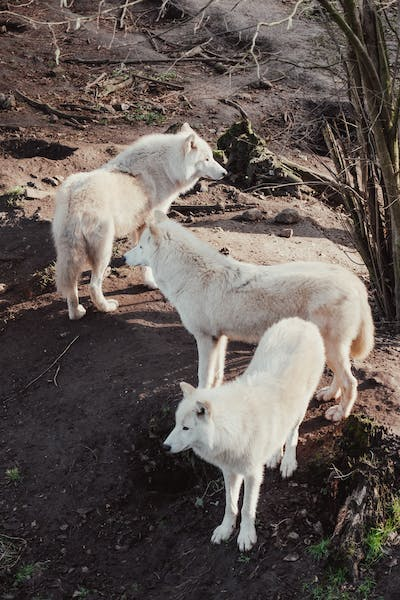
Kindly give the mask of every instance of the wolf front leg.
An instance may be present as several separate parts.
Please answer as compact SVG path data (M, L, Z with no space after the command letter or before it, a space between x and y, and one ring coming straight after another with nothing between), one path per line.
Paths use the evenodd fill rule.
M209 388L213 386L216 378L216 374L218 359L218 340L207 334L200 333L195 335L198 351L198 388Z
M235 527L238 513L238 501L241 487L244 477L229 470L223 470L226 498L225 514L222 522L214 531L211 540L212 543L218 544L222 541L229 539Z
M255 525L255 517L259 494L263 478L263 465L254 468L254 470L250 473L245 475L244 480L244 496L241 514L241 524L237 542L240 551L245 551L250 550L257 540Z

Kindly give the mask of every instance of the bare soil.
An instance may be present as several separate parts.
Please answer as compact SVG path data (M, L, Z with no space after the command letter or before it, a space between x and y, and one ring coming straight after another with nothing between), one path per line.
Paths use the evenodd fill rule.
M244 3L231 13L225 1L211 8L210 18L196 30L196 4L188 2L183 15L171 6L158 22L159 6L150 1L127 13L124 30L114 29L113 22L103 17L66 30L66 25L40 26L11 12L39 21L63 21L93 14L93 2L77 0L61 11L59 1L23 3L20 8L0 1L0 93L16 95L16 104L0 111L0 194L22 185L41 198L0 199L0 332L1 413L0 428L0 599L5 600L90 598L94 600L247 598L268 600L310 598L326 567L312 557L308 547L331 535L338 508L327 501L318 463L327 463L342 426L324 421L325 406L313 401L302 427L298 450L299 469L290 481L282 481L278 472L267 471L258 509L258 543L249 554L238 553L235 538L220 547L209 544L212 531L223 517L224 487L219 472L188 454L172 458L164 455L160 445L172 426L181 380L196 382L197 355L194 340L182 326L176 312L159 292L144 288L139 270L121 266L121 256L129 246L126 240L117 241L105 291L121 303L116 314L99 314L88 301L87 274L82 277L81 295L89 313L82 321L69 322L64 301L55 293L52 266L55 257L50 228L56 186L46 180L97 167L141 134L163 130L173 123L186 120L211 142L238 117L235 109L218 101L222 97L236 100L247 111L259 133L270 139L271 149L323 170L330 162L313 152L321 142L317 117L334 91L328 80L275 61L286 41L275 32L260 38L260 58L271 60L262 70L263 77L274 81L269 89L254 88L255 67L220 74L214 64L222 57L237 61L246 49L246 37L225 33L196 51L191 50L229 21L229 27L255 25L259 2ZM242 210L195 213L186 224L198 235L236 258L267 264L299 259L338 262L355 271L368 283L367 273L355 251L342 212L310 197L262 197L237 191L229 180L194 191L180 201L184 204L258 203L265 217L256 223L239 220ZM377 347L367 361L354 366L360 389L355 409L400 433L398 336L376 311ZM368 598L399 599L399 548L394 541L372 573L377 585ZM317 20L302 18L296 23L285 58L302 60L317 49L323 32ZM96 65L67 62L78 57L144 61L128 67L142 75L179 85L182 90L137 78L128 86L108 91L120 75L118 63ZM227 359L227 379L241 373L252 357L253 347L231 343ZM35 108L15 94L17 89L28 97L85 119L64 118ZM275 225L274 216L286 206L297 208L302 220L293 226ZM293 2L268 1L274 20L292 9ZM342 584L342 598L365 598L358 585ZM5 471L18 466L20 478L13 482ZM173 61L188 51L197 61ZM293 228L292 238L279 237L285 227ZM57 46L60 50L60 65L55 64Z

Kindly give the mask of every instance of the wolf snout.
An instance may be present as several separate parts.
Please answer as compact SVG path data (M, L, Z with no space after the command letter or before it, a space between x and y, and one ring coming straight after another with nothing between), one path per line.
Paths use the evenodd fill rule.
M171 452L171 445L167 444L168 443L163 443L163 446L162 446L164 450L165 451L169 453Z

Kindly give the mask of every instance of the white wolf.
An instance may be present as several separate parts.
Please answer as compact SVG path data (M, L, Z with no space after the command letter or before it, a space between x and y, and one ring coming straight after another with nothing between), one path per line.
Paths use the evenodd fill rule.
M106 300L101 289L104 273L110 260L114 237L137 236L146 219L154 208L167 212L172 202L181 193L191 188L201 176L218 180L226 174L226 170L214 160L210 146L185 123L177 134L153 134L142 137L116 157L98 169L90 172L71 175L62 185L57 195L53 229L53 233L57 254L56 275L57 289L67 300L70 320L84 317L85 311L78 298L78 280L86 263L91 266L90 294L93 302L99 310L107 312L116 310L118 304L116 300ZM149 286L156 286L149 268L145 276Z
M319 397L325 400L342 397L340 404L329 408L325 414L327 419L337 421L349 415L357 395L357 382L351 371L350 356L363 359L373 347L374 329L366 288L354 274L338 265L316 262L297 262L268 266L243 263L224 255L200 240L187 229L156 211L153 220L143 232L139 244L124 255L129 265L149 265L153 270L160 290L176 308L185 327L196 339L199 357L198 374L198 387L207 388L222 383L227 338L256 343L268 327L282 318L296 316L314 322L319 328L325 343L327 363L334 375L331 385L320 392Z
M289 477L297 467L296 454L299 427L324 369L325 359L323 340L316 325L298 318L289 318L280 321L267 330L262 337L253 358L244 374L235 380L213 389L196 389L186 383L180 383L184 396L176 411L176 426L164 442L164 447L168 452L176 453L190 448L203 459L219 467L223 472L226 495L225 513L222 523L214 530L211 541L217 544L229 538L236 524L240 489L244 479L244 495L238 544L240 550L249 550L256 541L255 516L264 465L274 467L280 461L283 444L285 448L280 467L282 477Z

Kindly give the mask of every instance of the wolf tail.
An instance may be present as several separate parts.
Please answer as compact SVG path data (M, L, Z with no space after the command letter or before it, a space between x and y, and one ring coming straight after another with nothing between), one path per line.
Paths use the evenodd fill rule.
M366 292L363 295L361 302L361 314L360 325L357 337L352 342L350 353L352 358L363 359L372 351L374 344L374 325L372 317L371 309L369 305Z
M72 223L68 221L67 217L70 191L68 187L64 189L61 188L57 197L55 214L52 226L54 242L56 247L57 254L56 269L56 281L57 291L64 297L68 296L78 281L85 258L87 254L86 249L86 245L81 226L79 221Z

